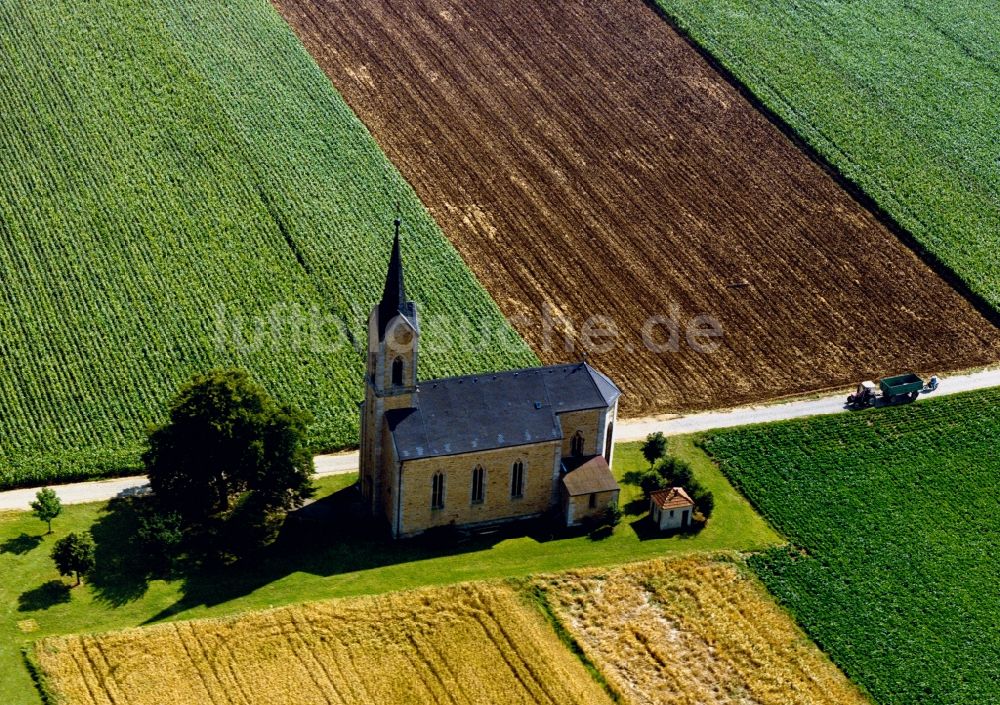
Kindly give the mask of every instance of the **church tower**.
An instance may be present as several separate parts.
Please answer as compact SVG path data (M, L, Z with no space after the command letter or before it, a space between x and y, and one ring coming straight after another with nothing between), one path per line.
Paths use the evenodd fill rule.
M362 494L374 513L379 514L384 490L382 481L383 467L382 457L384 417L385 412L395 409L412 408L415 404L419 333L419 328L415 303L406 299L399 235L401 222L398 216L395 221L395 233L382 298L372 309L368 322L368 335L365 400L361 405L360 473Z

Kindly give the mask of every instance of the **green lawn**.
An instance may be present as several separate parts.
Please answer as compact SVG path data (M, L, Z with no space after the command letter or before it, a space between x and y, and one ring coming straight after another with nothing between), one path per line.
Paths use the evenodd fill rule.
M924 401L919 404L713 433L707 437L706 446L732 480L793 545L751 556L750 562L768 588L851 679L868 690L881 705L991 705L1000 701L1000 499L1000 389Z
M716 495L716 510L708 526L694 536L654 537L632 526L646 511L636 488L623 484L622 503L628 514L612 536L599 541L585 535L555 539L537 534L486 537L446 548L419 541L398 543L356 535L332 535L320 527L280 538L281 546L245 568L238 565L221 574L190 576L171 581L146 580L129 569L128 549L121 547L129 535L128 516L107 512L102 504L69 506L55 522L55 535L38 539L45 526L25 512L0 514L0 701L6 705L38 704L20 656L21 646L36 637L59 633L111 630L158 620L193 618L323 598L389 591L425 585L502 577L647 559L664 555L706 551L759 550L782 542L688 437L671 439L671 451L692 461L697 475ZM69 592L50 583L59 579L47 555L54 540L67 532L92 527L104 568L90 583ZM646 468L637 443L616 448L615 472L619 475ZM337 493L353 482L353 475L321 479L321 494L336 503ZM33 619L38 630L24 634L17 625ZM121 563L108 558L123 555Z
M278 399L304 407L314 415L310 441L316 449L351 445L356 439L367 314L382 290L395 210L402 212L408 293L423 306L422 378L537 364L406 183L267 0L6 0L0 4L0 439L0 488L127 470L137 462L147 424L161 420L167 402L186 377L218 365L244 366ZM489 327L493 344L463 346L447 342L468 340L480 326Z
M1000 15L994 0L907 0L815 0L654 0L676 23L702 45L834 167L859 186L927 249L995 307L1000 307L1000 162L997 157L1000 132Z

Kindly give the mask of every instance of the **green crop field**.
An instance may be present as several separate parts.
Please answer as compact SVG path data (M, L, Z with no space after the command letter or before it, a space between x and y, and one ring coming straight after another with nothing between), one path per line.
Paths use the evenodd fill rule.
M119 471L135 463L146 423L158 421L173 390L190 374L221 364L246 367L279 399L300 405L314 414L313 442L317 450L355 443L363 367L352 341L362 340L367 311L381 291L397 202L404 217L404 252L411 291L425 317L422 373L426 376L535 364L536 357L512 331L415 196L267 0L200 2L196 0L55 0L47 3L9 0L0 4L0 487ZM491 343L477 347L447 344L485 324L495 333Z
M655 0L672 20L712 54L832 165L866 192L928 250L996 308L1000 305L1000 112L1000 15L990 0L961 0L945 3L929 0L873 0L800 2L792 0Z
M850 677L869 691L880 704L988 705L1000 701L1000 641L997 630L1000 619L997 563L1000 547L1000 390L989 390L906 406L716 433L707 438L705 445L738 487L791 542L792 548L772 549L750 560L767 586Z

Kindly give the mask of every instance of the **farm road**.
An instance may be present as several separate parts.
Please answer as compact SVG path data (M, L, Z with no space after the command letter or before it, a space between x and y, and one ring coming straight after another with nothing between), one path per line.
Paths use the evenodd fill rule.
M649 417L618 421L616 428L616 439L621 442L641 440L650 433L660 431L668 435L686 434L716 429L845 412L844 403L847 389L835 394L819 398L764 405L740 407L728 410L682 415ZM147 483L144 475L77 483L55 486L64 505L108 500L120 494L145 491ZM941 385L932 397L1000 386L1000 367L967 374L958 374L941 378ZM314 460L317 477L357 472L358 452L353 452L315 456ZM28 488L0 492L0 511L27 509L38 488Z

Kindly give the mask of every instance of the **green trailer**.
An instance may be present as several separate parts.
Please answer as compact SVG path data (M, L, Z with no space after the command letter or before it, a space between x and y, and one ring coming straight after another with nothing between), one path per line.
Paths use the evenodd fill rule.
M904 399L912 401L917 399L920 392L924 387L924 381L917 375L911 372L906 374L883 378L879 382L883 400L888 403Z

